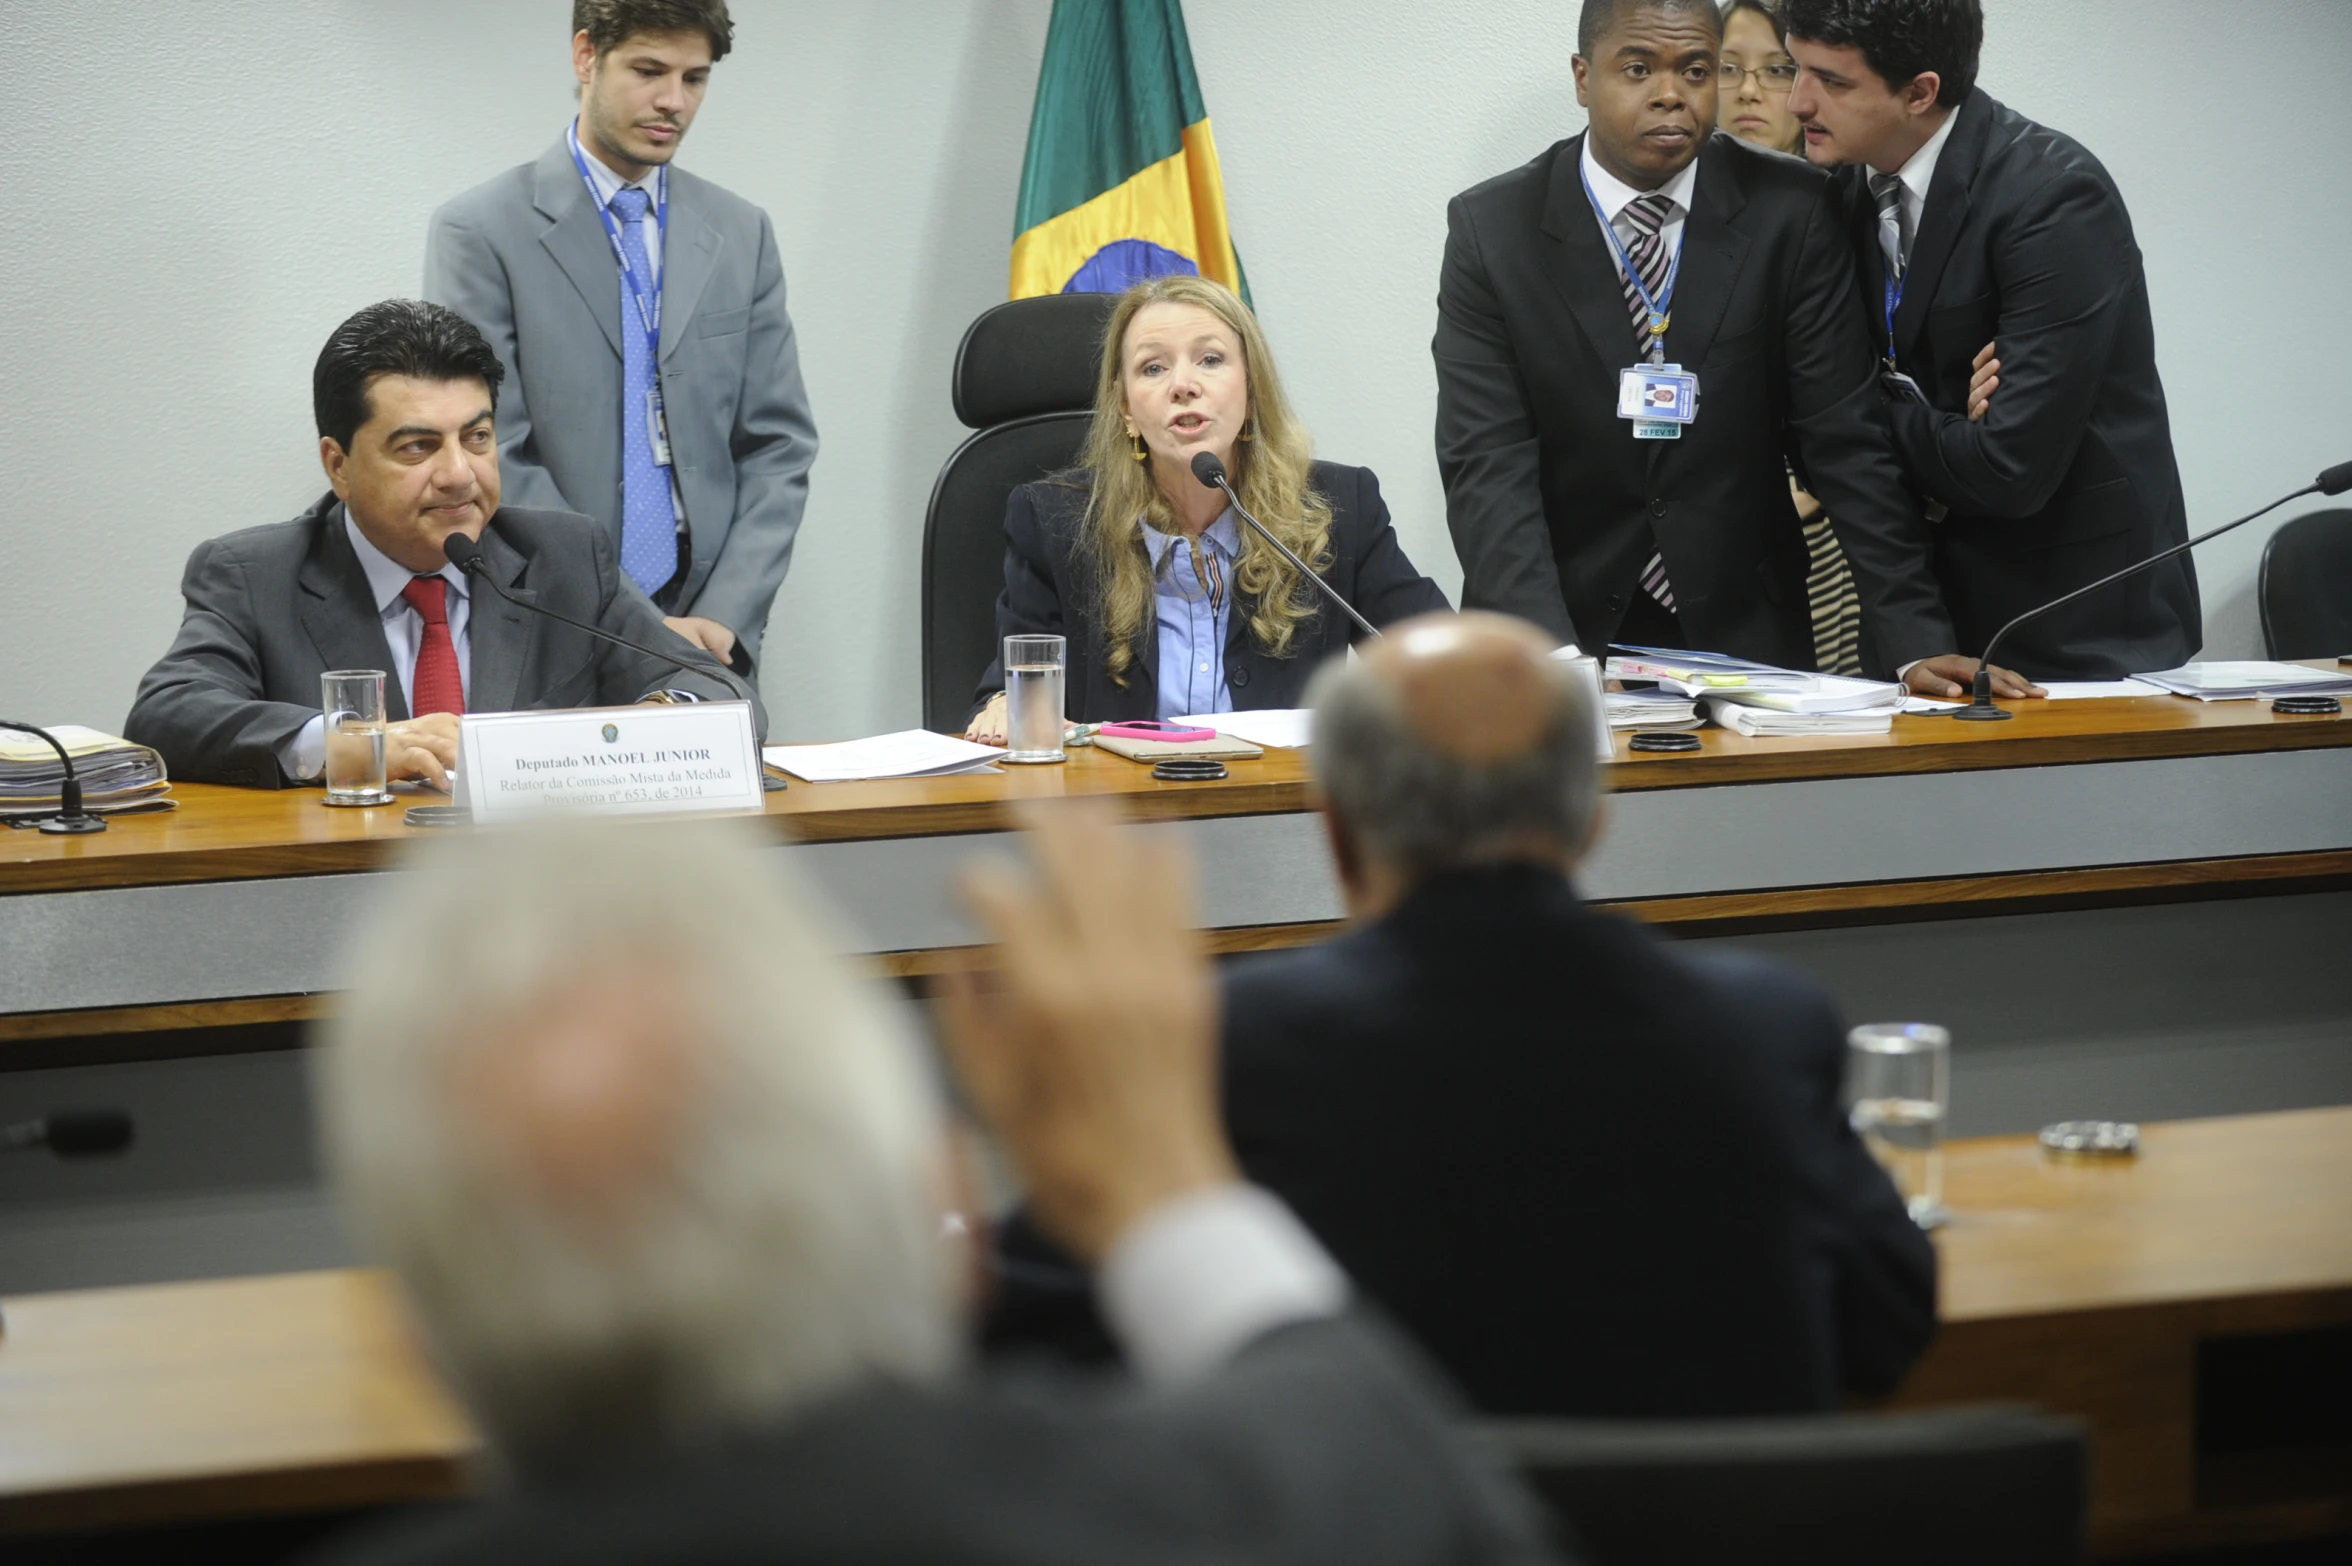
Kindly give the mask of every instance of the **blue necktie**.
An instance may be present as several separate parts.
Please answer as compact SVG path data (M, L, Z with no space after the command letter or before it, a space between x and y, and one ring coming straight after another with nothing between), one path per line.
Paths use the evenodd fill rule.
M676 518L668 473L655 459L649 428L649 400L657 378L656 357L628 277L618 280L624 362L622 405L622 520L620 560L625 571L649 595L661 589L675 573L677 558ZM640 226L651 199L643 189L631 186L619 190L609 203L619 226L624 253L636 278L649 281L651 273Z

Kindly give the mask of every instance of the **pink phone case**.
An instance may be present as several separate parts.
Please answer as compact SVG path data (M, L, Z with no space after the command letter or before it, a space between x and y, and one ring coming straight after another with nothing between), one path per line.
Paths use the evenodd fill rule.
M1102 724L1097 731L1098 736L1107 736L1117 739L1137 740L1176 743L1198 743L1216 738L1216 731L1210 728L1192 727L1153 727L1124 723Z

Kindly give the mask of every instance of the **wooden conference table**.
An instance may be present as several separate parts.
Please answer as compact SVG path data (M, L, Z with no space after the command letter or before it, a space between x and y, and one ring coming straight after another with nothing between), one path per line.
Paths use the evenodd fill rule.
M2131 1554L2352 1530L2352 1422L2337 1408L2331 1434L2272 1442L2200 1427L2199 1403L2245 1399L2277 1354L2232 1369L2232 1346L2295 1345L2277 1334L2352 1331L2352 1108L2150 1125L2138 1159L2110 1164L2052 1160L2024 1136L1955 1143L1948 1155L1941 1338L1896 1400L1899 1406L2020 1398L2090 1421L2093 1541L2100 1554ZM0 1345L0 1536L357 1508L461 1491L475 1440L464 1417L424 1365L384 1276L349 1270L7 1299Z
M1768 740L1708 729L1697 754L1634 756L1619 735L1607 833L1579 878L1587 897L1696 936L2169 901L2352 887L2352 718L2275 717L2264 702L2210 703L2155 697L2017 703L2014 722L1966 725L1943 717L1898 716L1892 735ZM137 1057L139 1036L175 1029L171 1053L187 1053L187 1031L284 1022L315 1016L337 984L340 942L370 886L421 833L397 809L329 811L314 790L263 792L180 784L176 813L122 819L90 838L0 833L0 1069ZM1133 818L1188 837L1200 862L1205 922L1216 950L1237 951L1319 939L1342 910L1311 799L1306 753L1276 749L1215 784L1156 783L1141 765L1083 749L1067 765L925 780L806 785L769 797L765 816L779 846L834 895L854 928L852 944L904 978L969 960L974 934L951 891L957 866L1005 832L1014 800L1081 795L1113 796Z

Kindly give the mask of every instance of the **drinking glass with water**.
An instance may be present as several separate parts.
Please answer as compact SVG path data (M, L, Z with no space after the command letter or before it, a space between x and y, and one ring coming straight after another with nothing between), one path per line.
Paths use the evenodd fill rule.
M370 806L391 803L394 797L387 787L385 672L370 670L341 670L322 674L322 707L324 718L326 804L333 806Z
M1066 760L1064 707L1066 640L1062 635L1011 635L1004 639L1003 667L1006 683L1006 761L1013 763L1052 763Z
M1852 1127L1897 1184L1913 1220L1922 1228L1936 1228L1950 1219L1942 1200L1942 1138L1949 1097L1949 1034L1943 1027L1921 1023L1883 1023L1858 1026L1849 1033L1846 1093Z

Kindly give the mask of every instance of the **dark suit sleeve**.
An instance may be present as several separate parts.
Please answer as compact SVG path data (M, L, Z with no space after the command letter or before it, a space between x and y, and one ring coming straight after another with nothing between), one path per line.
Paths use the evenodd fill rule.
M597 687L600 701L609 705L630 705L652 692L668 689L684 690L709 701L750 701L756 737L764 742L769 725L757 688L719 664L708 652L670 629L650 600L619 572L611 541L601 526L582 529L591 546L599 593L598 625L607 632L653 648L670 650L690 667L682 668L624 647L598 642Z
M318 708L265 700L258 625L244 566L223 542L216 540L199 545L192 553L183 576L184 619L172 646L143 678L124 724L124 737L157 750L171 776L180 780L280 787L286 783L275 750L318 714Z
M1796 1096L1818 1213L1816 1228L1831 1265L1840 1385L1848 1393L1874 1397L1892 1392L1933 1339L1936 1329L1938 1257L1929 1239L1910 1218L1896 1187L1856 1136L1842 1102L1845 1029L1833 1001L1813 984L1758 966L1768 978L1750 978L1749 990L1768 1003L1751 1008L1751 1016L1780 1018L1767 1032L1784 1056L1776 1064Z
M2069 471L2108 369L2116 336L2133 297L2142 262L2124 208L2111 191L2085 171L2069 170L2051 181L2013 220L1998 229L1991 260L2001 299L1995 338L2001 378L1983 421L1906 402L1888 410L1899 451L1927 494L1965 512L2004 518L2030 517L2046 508Z
M1032 484L1014 488L1008 498L1004 529L1006 540L1002 587L996 608L997 651L981 678L974 698L974 711L1003 689L1002 639L1015 634L1067 634L1061 597L1054 568L1058 542L1040 514Z
M1866 625L1887 668L1867 672L1884 677L1909 662L1958 650L1955 631L1933 570L1932 539L1918 504L1906 487L1880 411L1872 351L1858 310L1855 264L1834 198L1825 187L1808 216L1798 263L1790 272L1785 334L1790 432L1810 489L1823 505L1853 572Z
M1446 496L1449 529L1464 572L1462 606L1506 612L1531 621L1566 643L1579 640L1566 608L1542 500L1540 443L1518 355L1487 272L1469 210L1459 198L1451 203L1440 285L1438 325L1432 347L1438 386L1436 448Z
M1374 473L1360 468L1349 523L1359 544L1355 566L1352 603L1367 620L1380 629L1420 613L1447 611L1451 606L1435 583L1419 572L1401 548ZM1362 640L1362 633L1349 625L1351 643Z

